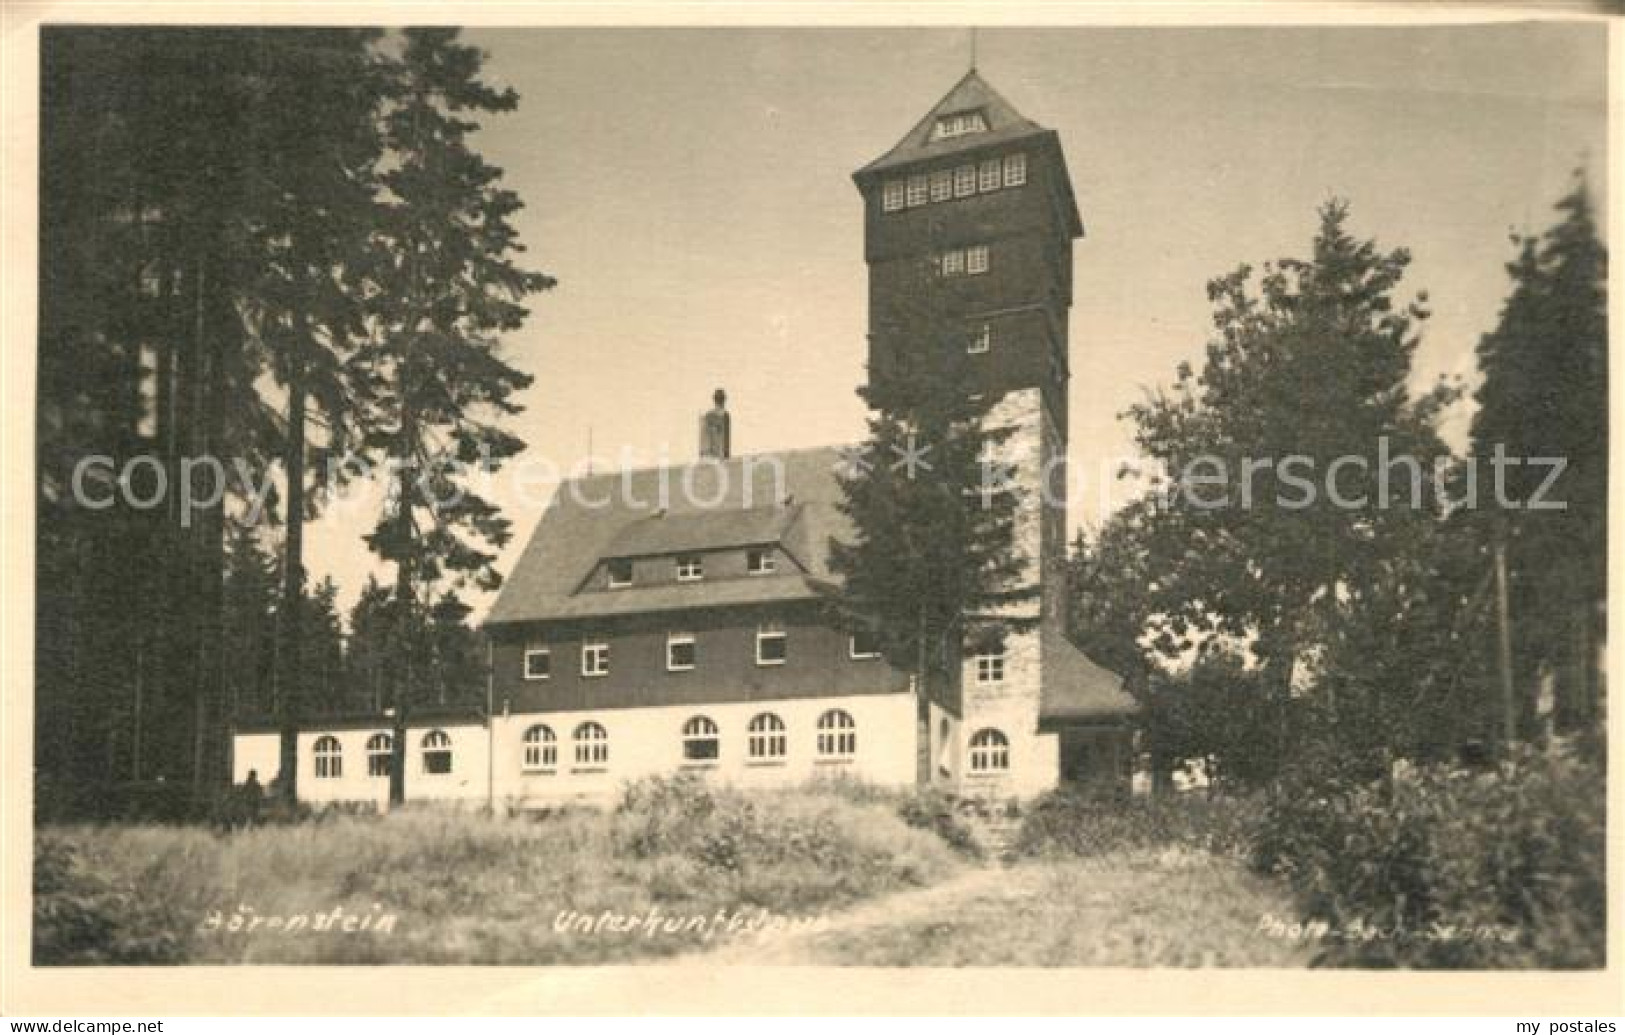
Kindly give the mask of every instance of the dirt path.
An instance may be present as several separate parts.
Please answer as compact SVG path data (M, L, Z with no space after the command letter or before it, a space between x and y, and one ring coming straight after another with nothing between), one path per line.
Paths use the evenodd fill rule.
M827 924L776 935L766 934L738 939L719 949L687 957L683 962L694 962L702 954L707 964L769 966L815 962L814 943L839 943L887 927L912 925L959 913L969 902L1021 893L1010 885L1017 870L990 865L972 867L942 884L895 893L830 916Z
M1304 966L1309 956L1304 946L1271 938L1266 918L1296 915L1285 886L1247 871L1236 861L1193 852L1166 851L1157 853L1116 853L1088 860L1051 860L972 868L937 886L897 893L830 916L824 926L747 938L678 961L728 965L1009 966L1257 967Z

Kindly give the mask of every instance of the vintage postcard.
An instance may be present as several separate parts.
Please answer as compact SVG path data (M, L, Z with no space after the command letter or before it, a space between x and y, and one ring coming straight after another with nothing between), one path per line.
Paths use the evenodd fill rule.
M1092 1013L1619 1013L1619 942L1608 878L1608 606L1610 227L1617 227L1619 26L1602 7L1162 7L1144 11L1086 5L1030 8L337 8L36 8L7 28L7 274L7 905L8 1013Z

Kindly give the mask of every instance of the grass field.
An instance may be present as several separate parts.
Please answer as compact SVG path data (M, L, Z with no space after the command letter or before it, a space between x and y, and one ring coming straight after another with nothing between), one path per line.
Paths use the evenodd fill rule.
M415 809L380 817L351 815L224 833L193 827L55 827L39 831L35 878L35 955L37 963L430 963L593 964L680 956L744 964L963 965L1281 966L1304 962L1296 948L1258 933L1263 916L1293 913L1286 886L1247 873L1235 857L1181 845L1126 847L1083 858L1062 851L1006 867L985 864L963 849L963 833L930 802L838 788L744 795L673 779L630 787L617 809L514 818Z
M937 882L958 873L966 864L934 833L905 825L893 806L813 790L754 796L668 794L657 790L615 813L584 811L531 819L413 810L381 817L347 817L225 834L194 827L65 827L40 831L35 874L35 956L38 963L594 963L670 955L724 940L734 931L816 917L862 899Z

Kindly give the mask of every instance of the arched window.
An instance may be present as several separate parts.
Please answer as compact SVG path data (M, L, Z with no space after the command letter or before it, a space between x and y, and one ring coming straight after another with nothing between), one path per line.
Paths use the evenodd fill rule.
M720 755L720 742L718 726L710 719L704 715L692 717L682 728L683 755L684 761L715 761Z
M579 766L600 766L608 763L609 752L609 740L607 730L599 723L588 721L577 726L573 734L575 764Z
M452 772L452 758L451 739L444 731L436 729L426 734L422 740L423 770L426 774L448 774Z
M318 738L315 742L313 750L315 762L315 776L320 779L336 779L342 777L342 748L337 738L329 735Z
M845 711L837 709L824 712L817 722L817 754L822 758L851 758L856 752L856 725L854 719Z
M985 728L975 733L970 740L970 768L972 772L984 772L1005 771L1009 769L1009 743L1007 737L997 729Z
M393 757L393 740L391 735L386 733L376 733L369 738L366 744L366 750L368 762L368 774L372 777L389 777L391 770Z
M784 722L774 713L763 713L754 717L748 725L748 757L752 760L771 760L784 758L787 754L787 739Z
M554 732L545 724L537 724L528 728L523 737L523 754L522 769L526 772L552 772L557 766L557 744Z

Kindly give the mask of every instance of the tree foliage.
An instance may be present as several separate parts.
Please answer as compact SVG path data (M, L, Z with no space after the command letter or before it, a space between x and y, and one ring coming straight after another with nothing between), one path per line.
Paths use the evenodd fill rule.
M1506 496L1518 509L1498 510L1477 524L1482 540L1505 542L1511 579L1513 652L1523 728L1528 732L1534 719L1536 687L1543 673L1557 680L1557 721L1566 728L1585 727L1599 717L1600 674L1597 647L1602 631L1606 586L1607 472L1608 455L1607 256L1584 179L1556 205L1560 219L1540 237L1514 237L1517 254L1506 268L1512 285L1497 326L1480 340L1477 351L1482 376L1472 430L1472 450L1483 477L1497 450L1520 462L1505 469ZM1566 466L1549 487L1550 464L1531 463L1530 458L1561 460ZM1538 509L1523 505L1537 499L1547 505Z

